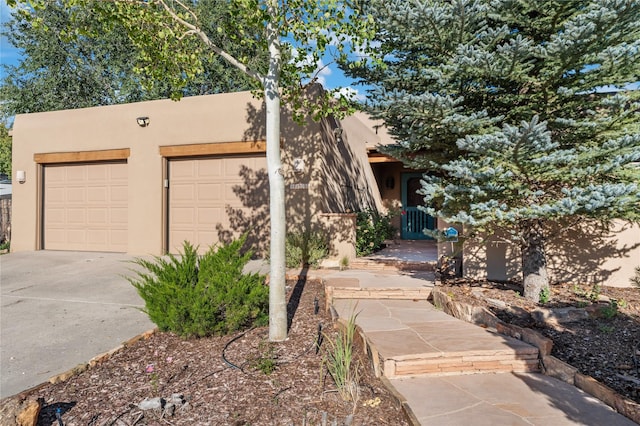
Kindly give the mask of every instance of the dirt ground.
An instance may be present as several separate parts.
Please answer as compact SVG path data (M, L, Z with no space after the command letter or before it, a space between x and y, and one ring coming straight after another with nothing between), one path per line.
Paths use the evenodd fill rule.
M329 346L328 342L335 334L333 320L324 310L324 290L319 281L290 282L289 312L293 313L288 341L274 344L268 342L268 328L259 328L231 336L184 340L170 333L158 333L127 347L96 366L64 382L38 389L37 395L45 400L38 425L57 425L56 410L64 425L317 425L323 424L384 425L408 425L398 401L374 375L367 357L359 346L355 357L358 363L358 396L356 401L345 401L337 394L335 384L323 363ZM163 408L142 410L139 405L147 398L147 403L157 402L156 397L164 398ZM323 340L318 349L319 335Z
M487 308L503 321L536 330L554 341L552 355L577 368L582 373L593 377L633 401L640 403L640 289L635 287L627 288L603 287L588 285L558 284L552 286L548 303L537 304L522 298L522 288L515 284L471 281L450 279L442 282L441 289L455 300ZM576 308L574 317L566 322L541 321L539 313L570 307Z

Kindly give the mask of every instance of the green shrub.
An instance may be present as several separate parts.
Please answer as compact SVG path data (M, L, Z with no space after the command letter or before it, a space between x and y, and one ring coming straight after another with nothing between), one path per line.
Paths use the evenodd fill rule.
M618 304L615 300L605 306L603 306L600 310L601 315L606 319L610 319L613 318L619 314Z
M183 337L198 337L225 334L253 326L260 326L268 323L268 288L264 283L264 276L257 274L244 274L243 270L252 253L241 254L241 250L246 238L242 238L216 248L212 247L201 257L190 243L184 242L182 256L167 255L168 260L155 256L153 262L138 258L133 262L143 268L144 272L136 272L137 276L129 279L145 302L144 310L161 331L173 331Z
M277 369L277 357L275 347L271 342L265 341L260 342L258 349L260 354L249 359L249 365L254 369L261 372L266 375L272 374Z
M545 304L549 302L550 300L551 295L550 288L549 286L545 286L540 290L539 299L539 303L541 304Z
M372 210L367 210L357 213L356 226L356 252L357 256L366 256L382 248L384 241L393 237L397 230L391 225L391 220L395 215L395 213L381 214Z
M640 266L635 268L635 276L630 279L631 283L635 286L639 288L640 288Z
M320 234L313 232L304 232L302 233L291 233L287 234L285 247L286 265L289 268L294 268L308 266L313 267L317 267L322 259L326 258L328 254L328 245L325 239Z

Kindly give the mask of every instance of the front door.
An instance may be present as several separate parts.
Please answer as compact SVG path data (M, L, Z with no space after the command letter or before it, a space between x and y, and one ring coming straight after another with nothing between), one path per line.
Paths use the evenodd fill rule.
M402 239L432 239L423 233L423 229L435 229L435 221L433 217L418 209L419 206L424 204L423 197L416 192L421 188L420 181L422 177L422 173L406 173L402 175L402 197L403 213L401 217L401 235Z

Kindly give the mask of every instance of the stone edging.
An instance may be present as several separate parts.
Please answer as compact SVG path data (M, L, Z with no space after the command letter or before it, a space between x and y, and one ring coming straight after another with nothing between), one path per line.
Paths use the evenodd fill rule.
M484 307L470 305L466 303L453 301L448 295L438 289L437 281L432 291L433 304L446 313L459 319L484 327L494 328L498 333L521 340L538 348L540 352L540 360L542 368L542 373L570 384L580 389L603 402L619 413L635 422L640 424L640 404L622 396L610 388L590 376L580 374L576 368L550 355L554 341L545 337L537 331L505 323Z
M404 412L406 419L414 426L420 426L421 424L413 411L404 397L404 396L399 393L389 380L389 379L384 376L380 376L379 379L383 384L392 394L394 398L398 401L402 408Z
M11 415L7 412L4 412L4 408L9 406L14 402L15 412L10 414L16 419L25 411L29 409L29 398L31 394L49 385L64 382L77 375L105 361L115 354L141 340L150 338L158 329L154 328L125 341L116 347L106 352L93 357L89 362L80 364L65 372L53 376L46 381L11 396L0 399L0 409L3 415ZM35 414L33 425L37 419L40 407ZM12 421L9 419L3 418L3 420Z
M421 424L415 415L404 396L400 394L390 381L383 373L380 364L380 360L377 349L367 338L360 326L356 325L356 335L360 340L364 353L369 357L373 367L375 375L391 393L393 397L400 405L407 421L413 426L420 426ZM334 317L335 308L330 303L330 309L334 318L334 329L346 329L348 320L343 318Z

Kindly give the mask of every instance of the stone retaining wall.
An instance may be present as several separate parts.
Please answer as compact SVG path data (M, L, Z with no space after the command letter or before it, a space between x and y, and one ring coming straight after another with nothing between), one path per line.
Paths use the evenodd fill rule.
M432 302L437 308L441 309L446 313L457 318L480 326L494 328L499 333L521 340L539 348L543 374L553 377L575 386L605 403L624 416L640 424L640 404L622 396L612 389L589 376L579 373L576 368L550 355L554 342L533 330L505 323L484 307L474 306L466 303L454 301L445 293L438 289L438 282L432 291Z

